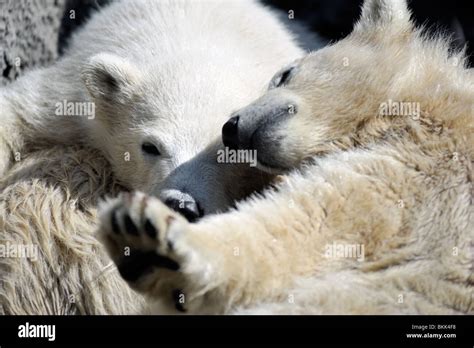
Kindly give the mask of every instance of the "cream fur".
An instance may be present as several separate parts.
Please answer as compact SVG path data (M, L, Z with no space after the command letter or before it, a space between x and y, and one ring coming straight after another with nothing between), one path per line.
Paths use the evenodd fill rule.
M64 57L50 67L33 71L0 90L0 106L2 121L0 125L0 174L5 172L19 154L22 158L30 151L55 145L83 145L97 149L108 159L118 180L128 188L146 191L158 196L166 190L181 190L185 185L189 194L197 200L206 214L231 206L234 199L247 195L252 188L239 187L240 180L233 180L232 168L216 165L216 147L220 146L220 134L222 126L231 112L249 103L264 91L267 82L280 67L303 55L289 30L277 19L277 15L253 0L231 0L227 1L207 0L136 0L114 2L92 17L88 23L74 36ZM65 102L94 104L94 115L63 115L56 106ZM146 142L155 144L162 156L150 157L143 153L141 145ZM237 176L260 177L246 165Z
M238 112L241 122L272 115L272 110L288 103L297 105L297 113L280 121L258 137L258 156L274 163L293 169L275 188L239 204L236 210L191 224L154 198L138 193L124 196L103 207L100 235L113 259L132 287L148 296L150 308L156 302L160 311L176 312L171 293L179 288L182 300L176 308L192 313L405 314L474 314L473 238L474 234L473 188L473 143L474 90L472 74L464 68L462 54L450 55L445 41L428 39L412 28L405 2L400 0L368 0L364 6L362 19L348 38L297 61L293 75L285 85L271 89L261 98ZM128 260L124 252L127 247L171 259L179 265L154 267L152 272L139 275L141 270L124 267ZM391 99L397 101L414 101L420 104L420 115L381 115L381 105ZM364 258L362 262L350 257L329 257L327 245L364 245ZM137 235L123 225L127 215L134 222ZM274 141L275 132L279 139L278 150L266 153ZM156 228L159 236L151 238L149 221Z
M49 150L34 153L14 167L0 182L0 244L9 245L36 246L38 258L0 257L0 314L123 314L141 311L141 296L132 292L121 279L94 234L96 227L96 207L99 199L107 193L112 194L122 189L112 178L110 167L97 151L87 149L55 147Z
M112 267L110 275L100 276L110 262L91 234L96 222L95 205L100 196L117 194L116 187L109 183L112 173L125 188L141 189L159 196L164 190L186 188L207 213L226 209L233 201L260 187L269 177L245 166L217 166L215 159L222 125L231 112L247 104L263 92L268 80L280 67L303 54L289 31L272 11L251 0L224 1L136 0L115 2L94 16L74 37L64 57L50 67L33 71L0 90L0 171L1 178L0 242L3 247L8 241L37 246L41 253L37 263L21 258L0 258L0 304L2 312L15 314L138 313L140 296L129 291ZM64 101L95 103L95 115L75 116L56 115L56 104ZM155 159L144 156L140 147L145 140L160 147L162 157ZM64 149L64 145L92 147L99 151ZM72 203L81 201L81 205L70 208ZM75 294L74 303L68 298ZM96 159L100 155L108 160Z

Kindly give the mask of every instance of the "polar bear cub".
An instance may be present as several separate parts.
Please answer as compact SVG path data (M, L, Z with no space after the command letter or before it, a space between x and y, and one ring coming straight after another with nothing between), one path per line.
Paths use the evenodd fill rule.
M269 313L473 313L472 245L474 226L472 195L473 153L474 86L472 77L463 65L463 55L450 53L445 41L428 39L412 26L405 0L367 0L363 6L362 17L350 35L341 41L293 62L274 77L267 92L248 106L234 113L223 129L223 142L234 148L256 150L259 167L268 172L285 174L285 180L275 188L241 203L234 211L205 218L197 223L190 223L155 199L141 193L128 194L112 202L103 213L100 234L122 275L130 285L150 298L150 306L158 302L162 310L192 313L230 313L234 312ZM364 251L360 256L352 250Z
M216 153L220 145L220 132L228 114L244 106L261 94L271 76L282 66L303 55L293 36L274 14L256 1L246 0L219 1L213 0L138 0L115 2L96 14L73 39L64 57L51 67L31 72L0 91L0 173L5 172L15 160L21 160L29 151L54 144L82 144L99 149L109 160L118 179L129 189L141 190L159 196L171 206L176 205L190 220L229 206L235 199L246 195L268 179L247 166L216 166ZM253 178L254 187L248 187L249 178Z

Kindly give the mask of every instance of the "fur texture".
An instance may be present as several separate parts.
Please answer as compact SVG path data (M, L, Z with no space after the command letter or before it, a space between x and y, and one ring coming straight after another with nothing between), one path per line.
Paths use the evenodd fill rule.
M201 1L140 0L136 1L117 1L93 17L72 39L69 49L59 61L49 68L33 71L0 91L1 122L0 129L0 173L5 172L18 156L24 157L31 150L58 144L75 145L79 143L100 150L111 164L114 173L124 186L169 198L169 191L191 195L206 214L224 209L262 184L256 171L246 166L236 170L228 166L216 166L216 150L221 146L220 129L231 112L249 103L264 91L267 82L278 69L303 54L289 31L270 10L251 0L217 1ZM256 177L254 188L237 184L246 181L234 179L234 171L237 177ZM145 144L154 146L160 155L150 155L142 150Z
M33 153L15 166L0 182L0 244L13 249L17 247L32 246L35 252L23 257L0 257L0 314L121 314L141 311L141 296L132 292L118 275L114 266L95 237L97 206L98 202L106 193L113 194L123 189L113 181L110 167L97 151L85 149L56 147L46 151Z
M199 313L448 314L474 313L473 243L474 231L473 190L473 142L474 90L472 74L464 68L462 54L451 54L442 40L426 38L412 27L405 2L400 0L367 0L364 5L361 19L349 37L293 63L289 72L275 76L268 92L249 106L237 112L240 148L256 149L261 169L286 173L281 184L240 204L234 211L207 217L197 223L189 223L155 198L139 193L125 195L104 207L100 234L120 272L133 288L149 296L149 308L157 301L161 311ZM359 255L352 252L354 246L363 251ZM246 132L250 133L251 141L247 142ZM405 105L413 101L411 110Z
M9 314L138 313L140 306L140 295L130 293L112 266L110 276L104 275L110 262L92 235L92 230L97 222L95 206L99 197L117 194L116 187L109 182L112 173L126 189L142 189L166 199L190 195L205 214L228 208L234 201L261 187L270 177L244 165L216 165L216 150L221 146L220 131L230 112L247 104L264 91L268 79L283 65L303 54L289 31L270 10L251 0L215 1L136 0L115 2L93 17L73 38L65 55L51 67L32 71L0 91L0 172L1 176L0 245L31 245L38 249L39 259L34 263L29 258L0 257L1 311ZM152 156L141 149L144 142L156 146L162 156ZM71 103L94 113L65 112ZM64 149L64 145L92 147L99 151Z

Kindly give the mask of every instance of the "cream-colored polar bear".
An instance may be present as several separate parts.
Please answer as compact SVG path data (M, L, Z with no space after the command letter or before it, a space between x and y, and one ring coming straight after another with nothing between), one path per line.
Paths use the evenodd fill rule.
M447 44L440 39L431 40L412 27L404 0L366 0L359 23L347 38L295 62L275 76L267 93L255 102L235 113L224 129L223 140L235 148L256 150L260 167L267 171L288 173L285 180L274 189L240 204L234 211L205 218L197 223L190 223L155 199L140 193L128 194L108 205L103 212L100 233L114 261L130 285L167 310L194 313L436 313L474 313L473 239L474 233L473 198L473 157L474 79L463 65L463 55L450 53Z
M272 11L251 0L134 0L114 2L99 12L74 36L64 57L51 67L33 71L0 90L0 314L119 314L138 311L139 301L124 283L93 236L96 223L96 203L102 196L115 194L121 189L140 189L160 196L165 200L183 202L177 207L191 219L193 214L207 213L226 208L234 199L247 194L266 181L267 177L246 165L217 165L216 146L220 146L221 128L229 113L244 106L263 93L270 78L281 66L303 55L289 31ZM36 258L4 257L10 246L31 248L37 252ZM116 185L115 176L119 179L122 186Z
M51 67L31 72L0 91L0 175L32 149L57 145L85 145L100 150L112 165L113 172L124 186L159 196L171 206L176 205L190 219L225 208L263 183L266 178L247 166L216 166L216 153L220 143L220 130L228 114L249 103L263 92L269 79L280 67L303 55L293 36L277 15L255 1L249 0L218 1L214 0L191 1L187 0L138 0L115 2L93 17L72 41L64 57ZM248 182L249 175L255 187L238 184Z

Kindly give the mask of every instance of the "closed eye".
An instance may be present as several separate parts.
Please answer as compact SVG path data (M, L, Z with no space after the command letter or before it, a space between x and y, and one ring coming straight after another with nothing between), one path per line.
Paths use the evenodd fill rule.
M161 154L161 153L156 145L153 144L148 142L146 142L142 144L142 150L146 155L155 156L160 156Z
M290 67L284 71L279 75L278 75L274 78L270 84L269 89L276 88L280 87L284 85L288 82L294 67Z
M278 87L284 84L285 84L288 79L288 78L290 75L290 73L292 69L288 69L290 70L286 70L282 75L280 81L278 85Z

